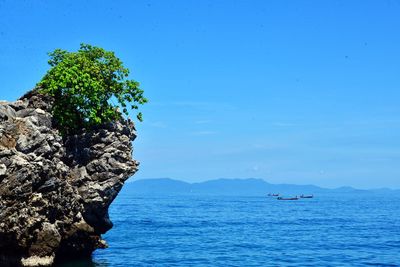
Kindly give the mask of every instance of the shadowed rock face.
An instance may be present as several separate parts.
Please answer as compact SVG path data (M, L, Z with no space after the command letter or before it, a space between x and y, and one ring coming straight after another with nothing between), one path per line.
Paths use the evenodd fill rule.
M108 208L121 189L126 179L137 171L138 162L132 159L132 142L136 137L133 122L124 120L104 125L78 135L62 137L54 126L50 112L52 99L32 91L15 102L0 102L0 266L47 266L52 264L54 260L90 256L95 249L106 247L106 243L101 239L101 235L113 227L108 215Z

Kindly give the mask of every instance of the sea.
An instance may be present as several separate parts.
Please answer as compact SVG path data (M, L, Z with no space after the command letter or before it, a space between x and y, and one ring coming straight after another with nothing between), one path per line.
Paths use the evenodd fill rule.
M353 193L316 195L311 199L300 199L296 201L279 201L275 197L261 196L256 197L236 196L180 196L134 195L122 191L110 208L110 216L115 226L104 237L110 248L94 252L92 261L68 263L62 266L112 267L117 266L400 266L400 196L383 194L361 194Z

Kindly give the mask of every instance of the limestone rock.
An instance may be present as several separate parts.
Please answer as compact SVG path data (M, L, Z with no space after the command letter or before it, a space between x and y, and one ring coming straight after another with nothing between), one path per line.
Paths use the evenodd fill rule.
M53 101L52 97L44 96L35 91L31 91L15 102L0 101L0 266L49 266L56 260L86 256L90 256L95 249L108 247L100 237L113 226L108 215L108 209L127 179L137 171L138 163L132 159L132 142L136 136L134 125L131 121L124 120L99 126L98 128L84 131L80 134L62 137L54 125L50 112Z

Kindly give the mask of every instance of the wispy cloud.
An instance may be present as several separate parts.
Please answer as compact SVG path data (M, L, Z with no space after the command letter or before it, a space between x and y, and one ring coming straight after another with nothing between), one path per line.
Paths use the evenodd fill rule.
M192 135L201 136L209 135L213 135L217 133L216 131L196 131L191 133Z
M229 103L219 102L215 102L195 101L177 101L175 102L151 102L151 106L152 105L163 107L172 107L170 106L181 107L208 110L213 109L211 110L220 109L226 109L230 110L235 109L237 107Z
M255 166L252 166L251 170L255 172L259 171L259 166L257 165L253 165Z
M152 126L150 127L161 128L166 128L168 127L166 123L161 121L157 121L153 122L148 122L148 125Z
M195 121L195 124L207 124L213 122L210 120L199 120Z
M298 125L294 123L284 122L276 122L272 124L274 125L272 126L285 127L297 126Z

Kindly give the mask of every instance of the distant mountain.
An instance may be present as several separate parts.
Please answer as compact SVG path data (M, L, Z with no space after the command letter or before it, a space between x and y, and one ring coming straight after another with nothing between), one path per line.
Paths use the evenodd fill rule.
M168 178L160 178L158 179L144 179L126 183L124 187L124 192L137 195L212 195L260 196L264 196L270 193L278 193L282 195L294 195L328 193L385 193L394 192L394 190L389 189L361 190L350 187L341 187L334 189L327 189L312 185L275 184L271 184L261 179L252 178L246 179L219 179L196 183L189 183Z
M184 194L190 191L190 184L186 182L175 180L168 178L160 178L156 179L148 179L138 180L133 182L129 182L125 184L124 189L128 190L130 193L145 194Z

